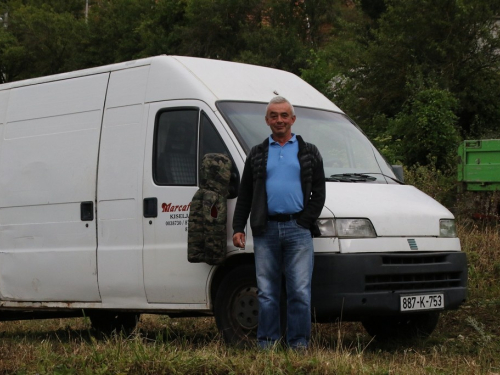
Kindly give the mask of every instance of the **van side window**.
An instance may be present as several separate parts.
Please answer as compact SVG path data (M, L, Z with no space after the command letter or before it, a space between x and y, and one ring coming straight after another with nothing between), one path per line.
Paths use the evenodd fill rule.
M155 133L155 140L154 163L153 169L155 182L159 185L196 185L197 181L197 133L198 117L199 113L198 109L178 109L161 112L158 116Z
M202 112L201 117L201 130L200 153L200 162L205 154L210 153L220 153L225 154L231 157L227 149L212 123L206 114Z
M201 164L201 160L205 154L212 153L221 153L229 156L232 162L232 166L229 193L229 198L235 198L237 195L239 184L239 175L235 164L228 150L214 126L206 114L202 112L201 117L201 130L200 153L200 166Z

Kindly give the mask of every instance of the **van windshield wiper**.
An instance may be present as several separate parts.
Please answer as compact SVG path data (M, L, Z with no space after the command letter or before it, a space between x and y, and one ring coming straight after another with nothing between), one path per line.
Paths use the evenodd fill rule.
M330 175L332 176L326 178L326 181L341 182L362 182L377 181L376 177L370 176L366 174L352 173L345 173L343 174L338 174Z
M384 177L389 179L401 185L405 185L405 183L401 181L396 178L383 174L381 175L384 176Z

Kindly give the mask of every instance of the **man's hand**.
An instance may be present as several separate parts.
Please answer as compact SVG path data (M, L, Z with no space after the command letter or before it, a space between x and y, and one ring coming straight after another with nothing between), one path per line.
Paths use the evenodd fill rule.
M235 247L242 248L242 250L245 246L245 234L243 233L235 233L233 236L233 243Z

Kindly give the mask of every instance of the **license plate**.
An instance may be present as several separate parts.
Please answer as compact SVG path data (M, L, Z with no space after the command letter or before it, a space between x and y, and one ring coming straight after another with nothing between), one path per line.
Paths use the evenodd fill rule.
M423 310L444 309L444 295L440 293L435 294L409 295L399 297L401 305L400 307L400 311L416 311Z

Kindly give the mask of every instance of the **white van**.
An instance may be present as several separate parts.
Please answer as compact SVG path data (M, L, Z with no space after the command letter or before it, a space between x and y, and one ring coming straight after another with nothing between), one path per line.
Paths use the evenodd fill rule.
M293 131L319 147L324 159L327 190L326 202L319 221L323 236L314 239L315 251L313 294L314 321L360 320L372 336L385 337L428 335L435 327L440 311L457 308L466 298L467 264L455 231L454 217L446 208L412 186L404 185L359 128L334 104L297 76L283 71L238 63L177 56L161 56L0 85L0 320L88 315L96 328L134 326L140 313L155 313L181 317L213 314L226 342L236 342L254 337L258 310L251 232L244 250L232 246L232 215L237 197L238 183L248 150L270 134L264 120L266 103L275 95L283 95L295 106L297 118ZM222 265L192 264L187 261L187 226L191 199L198 188L198 166L204 153L227 153L234 165L228 208L228 257Z

